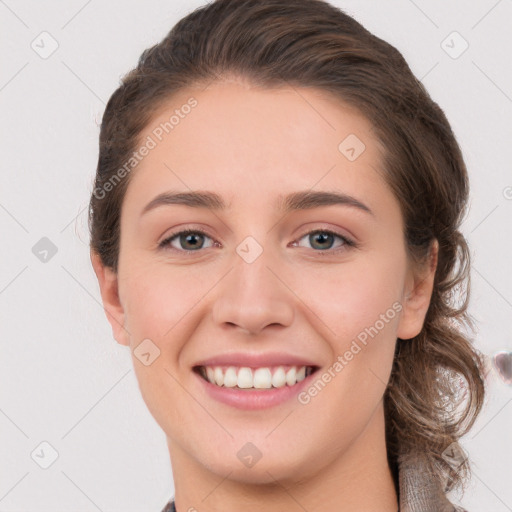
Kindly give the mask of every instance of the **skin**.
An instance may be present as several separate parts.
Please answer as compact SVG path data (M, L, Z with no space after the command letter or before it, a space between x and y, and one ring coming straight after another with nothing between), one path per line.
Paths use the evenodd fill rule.
M141 136L143 140L193 95L199 103L133 170L122 208L118 273L102 266L97 254L90 252L104 305L116 341L131 348L138 383L149 410L166 434L174 478L177 511L280 511L354 511L396 512L399 503L386 456L383 395L390 376L397 337L407 340L420 333L431 297L437 252L435 244L430 264L419 270L407 258L400 207L380 170L381 148L366 118L328 93L310 88L261 89L237 78L179 92L164 105ZM262 353L280 350L315 360L323 374L363 330L372 325L398 301L402 308L307 405L294 400L260 411L243 411L218 402L206 395L192 368L200 359L232 351ZM282 214L275 204L279 195L308 189L348 193L369 207L372 214L348 205L332 205ZM143 209L158 194L168 191L216 191L229 206L225 212L178 205L163 205L140 216ZM196 251L176 236L172 247L158 248L158 244L172 233L188 228L206 230L206 238L197 233ZM348 134L355 134L367 147L355 161L349 161L337 148ZM132 352L147 337L159 348L160 356L147 367ZM247 236L253 236L264 252L249 264L235 250ZM249 441L263 454L260 460L250 468L241 463L236 453ZM357 241L357 247L349 247L336 237L322 241L308 233L326 228Z

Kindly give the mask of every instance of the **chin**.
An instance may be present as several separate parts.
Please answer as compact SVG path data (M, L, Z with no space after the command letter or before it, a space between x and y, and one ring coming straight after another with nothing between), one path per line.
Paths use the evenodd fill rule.
M301 466L291 459L296 459L297 454L289 455L274 452L272 456L266 456L262 453L261 458L255 462L242 462L235 453L234 457L225 458L222 460L199 460L199 463L203 465L210 471L224 478L242 483L257 485L275 484L277 480L281 485L288 481L290 484L295 483L300 480L305 476L297 469ZM304 463L303 467L313 468L313 464ZM244 458L242 453L241 458Z

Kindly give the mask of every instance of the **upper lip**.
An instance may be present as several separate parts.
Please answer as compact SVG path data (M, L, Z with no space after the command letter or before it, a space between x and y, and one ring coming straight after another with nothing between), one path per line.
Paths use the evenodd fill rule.
M310 366L317 367L318 365L307 359L290 354L280 352L268 353L257 353L237 352L223 354L208 358L197 362L194 366L224 366L247 367L267 367L283 365L298 366Z

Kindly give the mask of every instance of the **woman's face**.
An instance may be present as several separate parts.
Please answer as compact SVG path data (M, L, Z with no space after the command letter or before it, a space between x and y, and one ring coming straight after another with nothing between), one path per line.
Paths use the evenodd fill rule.
M219 475L255 483L305 478L355 448L370 450L383 435L383 396L390 374L397 337L408 339L420 332L431 291L418 286L407 260L400 206L380 174L381 156L369 121L331 96L314 89L284 87L267 91L235 81L180 92L157 114L139 139L149 149L133 171L123 203L118 274L102 267L93 259L116 340L131 347L134 367L145 403L167 437L173 464L205 468ZM195 370L209 361L211 366L233 367L225 377L236 387L212 385ZM198 192L216 196L203 204L172 199L171 194ZM240 367L258 368L256 384L273 388L238 389L255 383L237 373ZM313 366L316 371L294 385L292 367Z

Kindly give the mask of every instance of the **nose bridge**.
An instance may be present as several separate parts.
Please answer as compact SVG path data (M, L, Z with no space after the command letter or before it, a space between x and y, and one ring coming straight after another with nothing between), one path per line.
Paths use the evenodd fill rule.
M291 295L288 289L278 277L280 265L276 252L270 248L265 248L254 238L249 236L240 243L236 248L233 260L233 267L221 284L217 298L214 303L214 320L216 324L233 324L251 333L257 333L270 324L290 325L293 318L293 304Z

